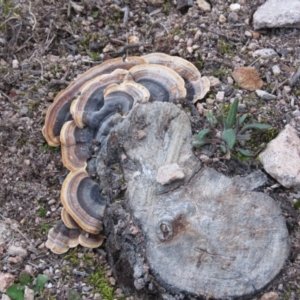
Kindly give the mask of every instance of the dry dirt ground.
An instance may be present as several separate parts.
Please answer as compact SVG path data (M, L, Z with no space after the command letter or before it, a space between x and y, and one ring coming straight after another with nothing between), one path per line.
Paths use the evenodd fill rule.
M51 277L45 288L35 299L76 299L69 290L77 294L78 299L121 299L120 294L134 300L135 295L124 295L115 281L105 261L105 247L93 251L79 247L62 256L54 255L44 247L48 231L60 217L60 189L62 181L67 172L62 166L60 148L52 148L47 145L41 133L46 111L57 93L68 85L79 74L108 58L126 55L140 55L152 52L162 52L183 57L194 63L204 75L217 77L222 85L211 89L209 98L214 99L217 91L225 90L224 103L202 100L203 108L211 108L220 113L233 97L239 97L242 109L251 114L252 119L273 125L274 135L289 122L297 127L300 87L296 84L290 89L287 80L300 65L300 50L299 46L300 33L299 29L285 29L263 30L252 36L251 17L255 9L265 1L240 1L242 8L234 15L230 15L229 6L233 1L210 0L213 5L213 12L202 12L195 2L188 12L178 10L173 1L84 0L80 1L46 0L0 0L0 220L6 223L11 233L6 237L6 242L0 248L0 272L14 274L17 280L19 274L27 265L35 275L45 273ZM291 241L291 255L280 275L261 293L249 299L259 299L266 291L275 291L280 299L300 299L300 259L298 255L300 248L299 213L293 206L300 196L296 191L284 189L271 180L265 189L280 203L290 231ZM234 67L239 65L255 65L265 83L264 89L277 95L277 100L269 101L259 100L255 94L240 89L228 79ZM238 163L234 160L227 162L221 161L215 166L231 175L238 173L240 165L242 170L260 167L258 162ZM253 49L274 48L278 55L267 59L255 59L252 55ZM12 245L22 246L28 254L20 260L12 257L6 250ZM275 77L271 67L278 64L283 72ZM228 18L226 23L220 24L219 19L221 14Z

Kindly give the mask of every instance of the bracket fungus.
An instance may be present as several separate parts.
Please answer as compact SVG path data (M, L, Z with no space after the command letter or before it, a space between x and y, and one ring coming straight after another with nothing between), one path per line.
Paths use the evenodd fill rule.
M143 260L142 265L148 263L155 281L152 286L159 284L171 293L182 292L192 295L210 295L214 297L236 297L252 293L264 286L278 274L289 252L288 232L279 208L271 197L252 191L266 182L262 174L250 174L244 179L230 179L215 171L201 168L201 163L194 155L191 142L192 135L190 121L186 114L176 105L188 100L192 103L203 98L210 88L209 80L202 76L194 65L179 57L172 57L162 53L154 53L139 57L118 58L106 61L83 74L57 96L47 112L43 133L49 145L54 146L61 144L62 162L70 172L63 182L61 193L62 210L61 219L49 232L46 246L55 253L61 254L78 245L90 248L100 247L105 237L101 234L104 228L108 245L116 244L108 255L111 262L117 265L124 263L135 280L145 289L151 279L137 270L137 262ZM125 208L120 203L113 203L113 190L117 180L120 186L120 177L126 184L126 209L130 211L123 220L130 220L131 224L138 221L144 239L134 237L132 231L120 228L111 216L114 206L118 207L118 217ZM169 180L157 180L158 170L163 166L177 166L169 172ZM122 271L121 267L115 269L115 277ZM131 252L141 248L142 240L144 248L139 253ZM180 174L172 174L180 169Z

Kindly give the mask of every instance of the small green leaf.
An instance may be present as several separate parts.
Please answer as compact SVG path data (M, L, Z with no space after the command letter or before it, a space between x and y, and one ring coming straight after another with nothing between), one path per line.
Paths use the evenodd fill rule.
M227 144L229 149L232 149L234 145L236 140L236 136L234 130L232 129L225 129L222 133L222 138Z
M24 300L24 287L19 285L20 284L13 284L6 290L6 294L13 300Z
M262 130L266 130L271 128L271 126L267 124L258 123L254 123L252 124L248 124L244 126L243 127L240 131L240 133L241 133L249 129L255 129Z
M239 117L238 121L238 125L241 126L244 122L246 119L248 115L249 114L245 114L243 115L240 117Z
M82 297L81 296L77 291L69 289L67 292L67 300L82 300Z
M235 149L243 155L248 157L253 156L253 154L250 150L239 148L237 148Z
M206 115L207 121L208 119L209 124L211 127L215 127L216 123L217 125L217 120L215 116L213 115L212 111L208 111Z
M237 140L242 141L247 141L251 139L251 135L249 134L238 134L236 137Z
M39 274L37 277L34 285L33 288L34 291L37 292L41 291L44 287L45 283L49 280L49 277L48 276L43 274L44 275Z
M220 147L223 153L227 153L227 149L224 145L220 145Z
M199 133L193 136L197 139L202 139L206 137L211 131L210 129L204 129L200 131L199 132Z
M95 19L98 17L99 13L99 11L96 11L92 13L92 17Z
M201 147L206 144L208 143L206 137L211 131L208 129L203 129L197 134L193 136L192 145L197 148Z
M231 105L227 118L225 122L225 129L229 129L233 127L236 121L237 112L238 108L238 102L239 102L238 98L235 98L234 102Z
M29 274L25 272L21 272L19 279L20 284L24 286L29 284L32 280L32 278Z

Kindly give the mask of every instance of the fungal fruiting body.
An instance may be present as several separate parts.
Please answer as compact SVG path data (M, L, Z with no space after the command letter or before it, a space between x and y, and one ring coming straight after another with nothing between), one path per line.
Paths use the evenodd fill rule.
M43 134L50 146L61 146L63 164L70 171L63 184L61 192L61 200L63 205L62 220L55 227L50 230L46 246L54 252L58 254L66 252L70 247L74 247L80 244L86 247L98 247L103 242L102 229L102 221L107 203L101 192L99 185L91 179L86 169L88 160L99 152L99 148L104 144L112 128L123 120L132 108L138 104L155 101L170 102L179 105L184 99L193 102L204 97L210 87L208 78L201 76L197 68L189 62L179 57L172 57L162 53L154 53L139 57L134 57L111 59L93 68L81 75L63 91L59 93L47 112Z

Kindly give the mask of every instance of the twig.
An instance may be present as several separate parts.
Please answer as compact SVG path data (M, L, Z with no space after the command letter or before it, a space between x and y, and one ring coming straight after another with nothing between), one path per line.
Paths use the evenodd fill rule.
M32 30L33 32L37 23L35 15L32 13L31 8L31 0L29 3L29 14L33 17L34 23L32 27Z
M2 91L0 89L0 93L5 97L11 102L12 102L12 99L6 94Z
M41 80L45 79L43 77L43 65L41 61L39 59L35 58L35 60L39 62L41 67Z
M271 93L272 95L274 93L276 89L278 89L285 84L288 80L289 79L285 79L283 82L278 85L278 84L277 82Z
M297 71L291 76L289 80L289 84L291 87L295 85L296 81L299 79L300 75L300 66L299 66Z
M16 20L20 20L20 18L18 17L13 17L9 18L0 24L0 28L1 27L6 23L11 20L18 19Z
M125 7L120 10L124 12L123 20L122 24L125 25L128 23L129 14L130 8L129 10L129 6L126 5Z
M249 66L250 67L262 58L262 56L259 56L257 59L252 62Z

